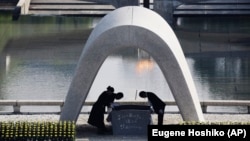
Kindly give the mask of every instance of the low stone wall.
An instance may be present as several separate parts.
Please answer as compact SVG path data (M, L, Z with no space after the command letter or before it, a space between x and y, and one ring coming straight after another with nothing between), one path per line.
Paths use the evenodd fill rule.
M4 112L2 111L3 113L14 114L18 114L22 113L20 109L21 109L22 106L57 106L62 108L64 104L64 100L0 100L0 107L3 106L9 106L13 107L13 112L8 111ZM240 106L247 107L248 109L248 115L250 112L250 100L208 100L204 101L200 101L200 104L202 108L203 112L203 113L207 113L207 108L210 106L222 106L226 107L233 106ZM139 101L135 102L127 101L120 101L122 102L118 102L122 105L147 105L147 101ZM175 101L165 101L167 107L168 106L177 106ZM94 101L88 101L84 103L84 106L92 106L94 103ZM57 114L61 113L60 112L59 110L58 112L54 112ZM33 113L28 113L31 114Z

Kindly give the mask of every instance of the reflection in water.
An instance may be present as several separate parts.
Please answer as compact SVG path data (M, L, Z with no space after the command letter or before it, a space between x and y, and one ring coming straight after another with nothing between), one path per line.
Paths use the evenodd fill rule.
M138 59L136 65L136 72L139 74L143 73L147 71L151 71L154 67L155 64L153 58L151 58L151 56L146 52L142 50L139 49L137 50L138 54Z
M11 61L11 56L7 55L6 56L6 67L5 65L6 69L6 73L10 72L9 71L9 69Z
M15 23L8 22L10 28L14 28L19 32L15 33L13 30L0 28L0 30L9 31L9 33L1 36L6 37L0 39L6 43L1 47L0 60L0 99L64 99L67 93L72 77L83 47L93 27L100 20L93 18L86 21L80 18L64 18L56 19L48 18L44 24L38 17L29 19L28 18ZM226 19L227 22L220 23L213 19L196 19L189 18L179 20L174 29L184 51L186 58L188 64L196 85L200 100L215 99L250 99L250 72L249 37L250 27L246 25L250 20L240 19L242 23L238 22L234 23L235 19L230 20ZM164 100L174 100L166 81L159 67L152 57L144 51L137 49L123 49L110 55L105 61L98 73L88 95L87 100L92 101L96 100L100 93L110 84L114 87L116 92L120 91L124 93L124 100L135 100L136 92L143 90L151 91L157 94ZM35 32L34 30L41 29L43 33ZM30 31L26 33L23 29L28 29L29 26ZM1 28L7 23L0 23ZM237 108L233 110L243 111ZM138 97L137 100L143 100Z
M87 99L90 100L95 100L100 93L108 84L114 86L116 92L120 91L124 92L124 96L123 100L129 100L133 101L137 91L150 89L159 93L163 95L160 96L165 99L171 99L172 97L169 89L164 77L159 68L154 61L148 54L141 50L135 49L126 49L126 51L122 50L108 57L100 69L93 84ZM140 67L140 74L138 70L139 65ZM137 98L137 100L142 100L144 99Z
M152 60L142 59L138 61L136 67L136 68L137 73L143 73L143 72L148 70L152 70L154 66L154 62Z

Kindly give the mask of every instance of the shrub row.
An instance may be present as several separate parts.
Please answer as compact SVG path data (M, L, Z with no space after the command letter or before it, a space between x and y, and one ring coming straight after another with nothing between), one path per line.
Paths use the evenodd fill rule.
M58 122L0 122L0 141L74 141L75 139L75 122L73 121L60 121Z

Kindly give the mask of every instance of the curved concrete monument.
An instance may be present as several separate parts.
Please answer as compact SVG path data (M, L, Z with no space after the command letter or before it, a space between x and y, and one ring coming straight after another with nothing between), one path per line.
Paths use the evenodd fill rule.
M179 109L184 121L202 121L204 120L200 105L195 86L186 61L181 47L177 38L171 28L163 18L156 13L146 8L135 6L126 6L115 10L104 17L93 30L86 43L79 60L78 65L67 95L65 103L62 109L60 120L77 120L78 117L92 84L101 66L105 60L110 54L119 49L133 47L142 49L146 51L155 59L163 73L168 84L172 92Z

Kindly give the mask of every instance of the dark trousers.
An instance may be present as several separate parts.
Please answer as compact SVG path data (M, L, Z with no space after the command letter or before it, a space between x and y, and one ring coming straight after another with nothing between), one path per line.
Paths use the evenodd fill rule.
M163 125L163 121L164 117L165 107L164 108L160 110L157 112L158 116L158 125Z
M158 116L158 125L163 125L164 112L163 114L159 113Z

